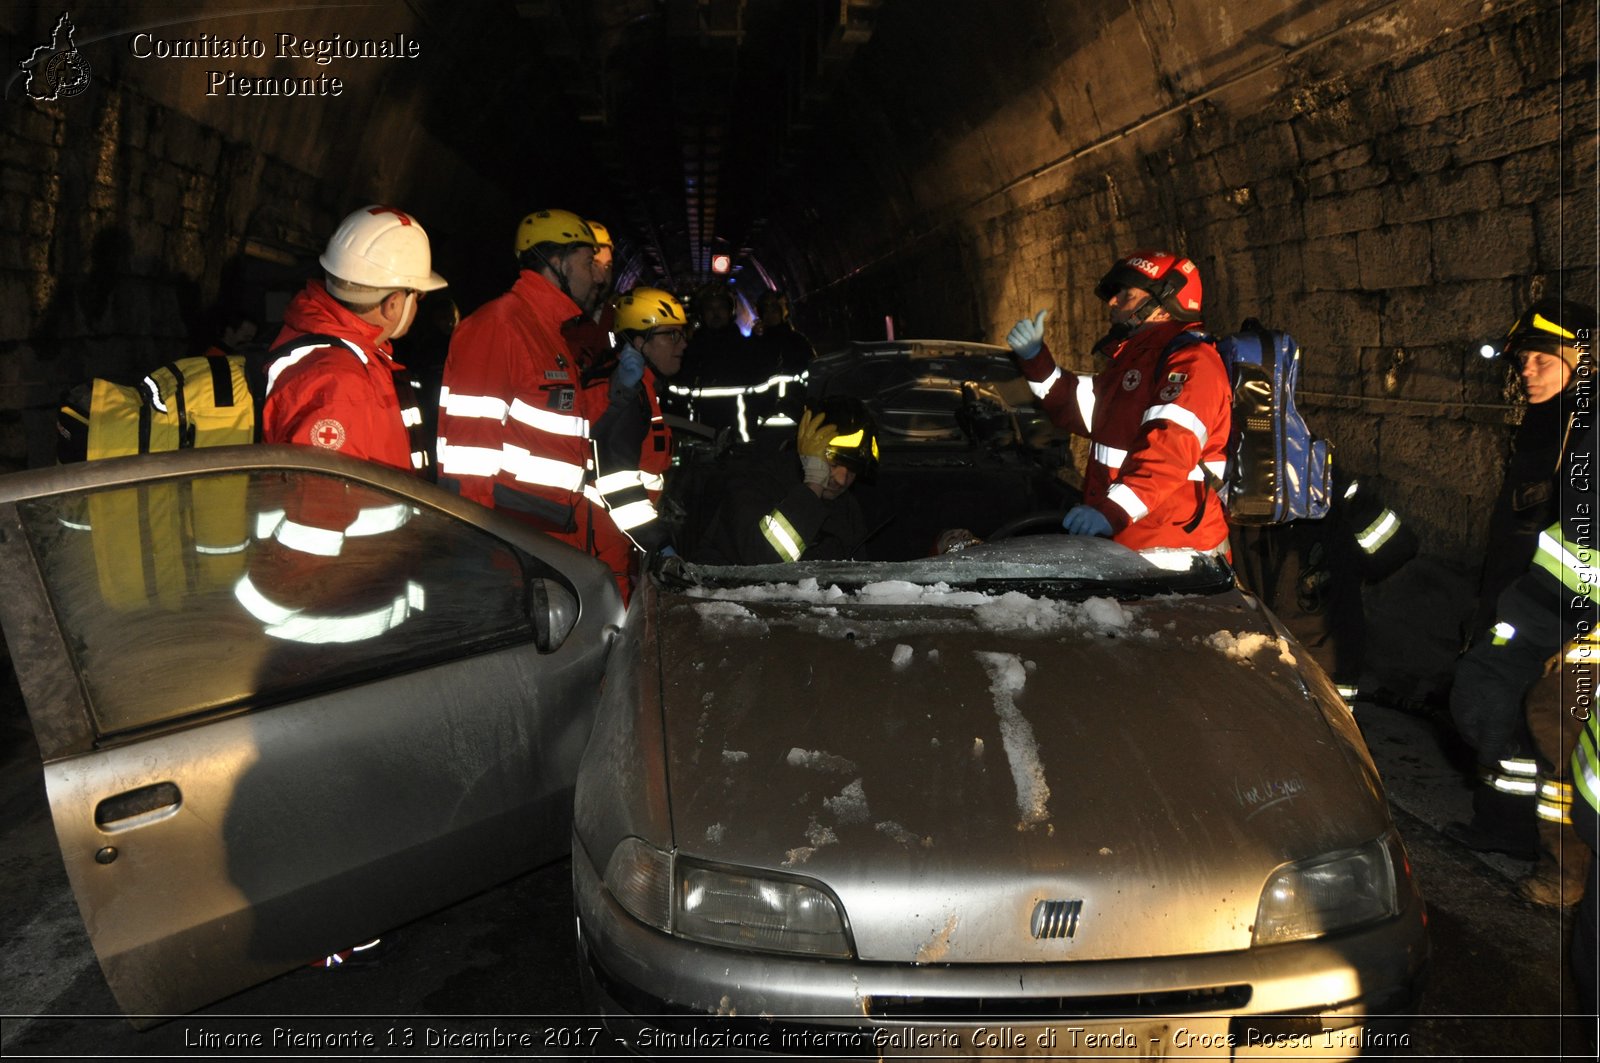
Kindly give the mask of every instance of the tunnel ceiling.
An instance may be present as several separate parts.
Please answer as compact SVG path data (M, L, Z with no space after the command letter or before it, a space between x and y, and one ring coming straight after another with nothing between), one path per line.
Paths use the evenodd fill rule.
M452 58L458 77L429 79L430 128L514 194L530 186L550 200L529 206L565 206L593 214L611 226L628 256L618 279L628 273L683 289L709 278L712 254L730 253L742 271L776 270L771 282L784 283L768 235L775 194L853 59L872 35L881 0L516 0L497 9L500 32L481 33L486 10L479 5L429 5L420 12L439 40L472 41Z
M1051 152L1099 134L1103 113L1148 110L1187 91L1182 72L1204 66L1184 49L1172 62L1180 73L1151 85L1153 53L1174 27L1157 21L1125 37L1130 71L1098 71L1061 80L1079 53L1137 7L945 0L508 0L494 7L411 0L432 39L458 42L448 79L432 74L417 88L430 102L430 128L521 203L535 189L532 207L568 205L606 221L622 243L621 284L638 279L686 291L710 277L710 256L727 251L748 285L772 284L800 294L845 275L915 231L924 233L978 190L1004 184ZM1008 143L974 135L1019 99L1031 130Z

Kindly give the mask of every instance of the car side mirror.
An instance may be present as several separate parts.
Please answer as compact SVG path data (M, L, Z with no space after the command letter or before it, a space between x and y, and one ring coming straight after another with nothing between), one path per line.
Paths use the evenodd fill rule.
M576 625L580 611L578 599L565 585L548 578L534 578L528 585L528 612L535 629L535 642L541 652L551 652L558 648Z

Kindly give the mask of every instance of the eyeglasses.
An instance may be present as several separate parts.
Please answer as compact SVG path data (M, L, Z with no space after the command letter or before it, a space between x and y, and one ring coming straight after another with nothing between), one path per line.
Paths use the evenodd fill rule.
M677 328L673 329L664 329L651 331L648 335L647 339L663 338L674 344L686 341L687 335L684 329Z

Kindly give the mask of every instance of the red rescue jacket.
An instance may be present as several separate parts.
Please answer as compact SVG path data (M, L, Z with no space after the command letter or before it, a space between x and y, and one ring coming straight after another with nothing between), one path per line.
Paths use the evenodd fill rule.
M579 399L580 375L561 326L581 313L576 304L540 274L524 269L510 290L465 318L453 333L442 379L438 436L439 480L465 497L498 508L583 549L586 536L583 492L590 462L589 423Z
M330 297L319 280L312 280L290 302L285 312L285 325L274 344L274 350L305 334L324 334L340 338L344 345L291 348L269 364L262 420L262 441L316 446L415 473L426 465L426 454L414 454L406 417L396 392L394 374L404 368L393 359L389 343L375 343L382 329L361 319Z
M420 586L406 578L407 560L418 546L406 529L415 509L377 490L321 477L304 477L285 486L280 509L258 511L248 570L235 588L235 597L272 637L302 643L345 643L381 637L424 606ZM388 344L375 344L381 328L363 321L331 298L315 279L290 302L274 350L289 345L269 366L263 417L263 441L321 447L415 473L426 467L427 454L414 452L408 425L421 414L414 404L401 405L394 374L403 369L391 356ZM344 343L293 345L293 339L310 333L339 337Z
M1173 321L1144 326L1111 350L1111 363L1095 377L1057 368L1047 349L1020 364L1048 416L1057 424L1090 439L1091 449L1085 472L1084 502L1104 515L1112 527L1114 540L1131 548L1188 547L1204 551L1227 548L1228 524L1217 496L1204 482L1205 467L1220 477L1224 469L1233 395L1221 357L1210 343L1188 344L1162 357L1174 336L1199 324Z

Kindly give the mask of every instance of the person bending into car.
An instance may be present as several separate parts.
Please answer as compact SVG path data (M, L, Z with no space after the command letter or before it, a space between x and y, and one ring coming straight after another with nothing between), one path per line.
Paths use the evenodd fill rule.
M813 560L854 559L868 537L860 505L850 492L858 477L870 477L876 470L878 451L875 430L865 409L858 403L835 401L803 412L795 438L803 477L798 484L787 478L765 482L732 498L718 511L702 561L712 564L763 564Z
M1093 349L1110 357L1109 365L1093 376L1059 368L1042 339L1046 310L1017 322L1006 338L1044 411L1056 424L1091 440L1082 503L1067 511L1062 526L1069 533L1109 537L1130 548L1181 547L1222 554L1228 553L1228 525L1215 491L1208 487L1208 478L1221 478L1231 419L1231 388L1221 356L1201 330L1201 277L1191 260L1163 251L1137 251L1115 262L1096 287L1096 295L1108 304L1111 328Z
M595 480L592 490L603 512L593 515L594 554L612 568L625 604L629 597L638 555L673 552L667 529L659 519L655 504L664 485L663 478L671 462L671 432L665 421L659 397L665 381L678 373L682 364L688 325L685 309L673 295L656 287L638 287L614 300L614 326L622 341L614 360L595 368L603 372L608 403L592 425L595 455Z

